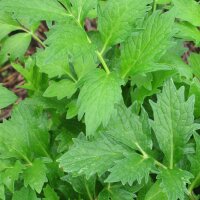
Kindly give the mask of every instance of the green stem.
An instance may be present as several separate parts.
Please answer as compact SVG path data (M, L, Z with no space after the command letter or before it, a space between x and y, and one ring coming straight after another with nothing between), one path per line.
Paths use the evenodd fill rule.
M193 195L193 190L195 187L200 178L200 171L198 174L192 182L188 190L189 192L190 199L191 197L195 200L194 196Z
M86 187L87 194L90 200L93 200L93 198L91 194L87 185L86 183L85 185L85 189Z
M157 8L157 0L154 0L153 3L153 12L155 12Z
M138 143L135 143L138 149L142 154L144 158L144 159L151 158L154 160L155 164L159 166L160 167L165 168L163 169L167 169L167 167L152 157L147 154L139 145Z
M110 74L110 71L102 55L103 55L104 52L107 46L107 44L105 43L101 51L102 52L96 51L96 53L104 68L107 74ZM81 29L84 31L85 31L82 25L81 24L79 19L76 19L76 18L72 13L68 7L67 9L70 14L70 15ZM90 44L92 43L91 39L90 39L87 34L86 32L87 39Z
M155 159L154 160L154 161L156 165L165 169L167 169L167 167Z
M103 66L105 70L108 75L110 74L110 71L103 57L102 58L102 54L98 51L96 51L96 53Z
M76 83L79 82L68 72L65 73Z
M38 43L42 45L42 47L46 48L46 45L41 41L39 37L32 32L29 32L32 36Z
M40 39L36 34L30 31L25 28L22 28L20 29L31 35L38 43L42 45L42 47L46 48L46 46Z

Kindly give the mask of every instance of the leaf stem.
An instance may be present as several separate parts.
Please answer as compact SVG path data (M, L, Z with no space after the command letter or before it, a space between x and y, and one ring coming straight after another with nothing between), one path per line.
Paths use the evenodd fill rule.
M95 51L104 68L107 74L110 74L110 71L103 57L103 54L107 46L107 43L105 43L100 53L97 49L97 51ZM79 19L76 19L76 18L70 10L68 7L67 9L70 14L70 15L81 29L85 31L82 25L81 24ZM87 39L90 44L92 43L91 39L88 37L87 32L86 35Z
M87 194L90 200L93 200L93 198L91 194L87 184L85 184L85 189L86 187Z
M157 8L157 0L154 0L153 3L153 12L155 12Z
M21 30L22 30L29 34L41 45L42 45L43 48L46 48L46 46L34 32L30 31L29 30L25 28L21 28Z
M165 169L167 169L167 167L154 158L150 156L142 149L138 143L135 143L138 149L142 154L144 158L144 159L151 158L154 160L155 164Z
M191 200L193 200L194 199L195 200L195 198L193 197L193 190L195 188L196 184L199 180L200 179L200 171L196 177L195 178L192 182L188 190L189 191L189 196L192 197ZM193 199L192 199L193 198Z
M103 66L105 70L108 75L110 74L110 71L103 57L102 58L102 54L98 51L96 51L96 53L98 57L102 64L102 66Z
M40 39L37 35L32 32L30 32L30 33L35 40L40 44L42 45L42 47L46 48L46 46Z
M165 169L167 169L167 167L155 159L154 160L155 164Z

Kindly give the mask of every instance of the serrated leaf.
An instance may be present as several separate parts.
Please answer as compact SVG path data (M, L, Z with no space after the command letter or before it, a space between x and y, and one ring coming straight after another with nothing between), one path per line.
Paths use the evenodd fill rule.
M194 110L194 98L190 97L186 102L185 100L184 89L182 86L178 91L176 88L172 80L165 83L161 94L157 95L157 103L151 103L153 110L154 116L154 120L152 124L157 140L159 144L160 148L164 154L168 165L172 168L177 162L179 162L183 155L186 144L190 138L193 132L196 128L194 122L194 118L193 114Z
M145 196L145 199L143 200L159 200L157 199L162 200L169 200L167 196L163 191L160 186L160 181L156 181L156 182L149 190Z
M128 109L124 106L119 105L118 107L117 105L117 116L114 116L108 125L106 129L106 133L108 136L113 138L114 140L135 150L139 150L143 149L143 151L151 151L152 146L152 142L150 138L150 128L148 128L146 123L144 120L144 124L143 124L141 119L133 113L132 114L131 109Z
M26 188L24 187L19 190L20 191L15 191L15 193L13 195L12 200L23 200L21 199L26 200L39 200L41 199L37 198L36 193L32 190L30 188Z
M151 2L150 0L136 1L138 0L124 0L123 3L119 0L110 0L105 3L105 5L101 6L98 7L98 29L100 32L104 41L104 45L107 46L119 43L125 40L129 34L133 31L134 24L138 19L143 18L143 17L148 9L148 8L147 4Z
M194 176L194 179L192 181L192 189L193 189L199 186L200 184L200 161L199 163L200 155L200 136L198 134L194 134L194 136L196 144L196 150L195 155L189 156L189 160L191 164L191 166L190 170Z
M52 82L45 92L44 92L43 96L46 97L57 97L58 100L60 100L66 97L68 98L72 98L70 97L75 93L77 88L76 89L76 84L73 82L67 79L64 79L58 82Z
M72 21L68 21L65 23L58 24L53 27L48 34L48 39L44 42L49 46L45 50L38 53L37 58L37 64L42 72L46 73L51 77L59 76L64 75L68 75L73 77L73 73L69 66L69 62L73 63L73 67L75 72L79 79L81 78L90 71L96 67L95 58L95 53L93 45L89 41L86 32L80 27Z
M14 12L15 16L19 18L24 18L37 21L46 20L63 20L67 17L69 17L69 14L67 14L67 11L63 8L61 4L54 0L33 0L29 1L23 0L15 1L17 0L11 0L7 1L5 0L1 0L0 3L0 8L8 12Z
M150 171L152 169L154 162L152 159L144 157L135 153L134 153L127 155L123 160L117 161L115 166L108 170L111 172L107 179L104 181L109 182L117 182L121 181L124 186L127 182L130 186L131 185L137 180L139 185L144 177L146 181L147 182Z
M91 10L97 7L97 0L71 0L72 8L71 8L73 15L74 16L75 16L78 22L82 23L85 18L90 10Z
M156 12L149 17L147 19L142 26L144 30L136 36L130 37L125 43L122 47L122 51L121 60L122 60L121 67L121 74L123 78L129 75L134 75L140 73L156 71L164 68L156 64L161 57L166 51L169 46L169 40L173 34L173 24L174 20L173 13L160 14L160 12Z
M176 24L176 26L179 32L177 33L177 37L183 38L185 40L190 41L194 41L197 46L199 46L200 44L200 30L198 28L187 22L180 22Z
M88 196L90 199L91 197L94 198L95 192L95 186L96 180L96 176L93 176L91 177L87 180L85 176L73 176L72 174L68 174L68 175L62 178L62 180L64 180L68 182L72 185L73 189L80 194L82 194L87 200Z
M116 112L115 108L115 104L119 103L122 98L121 94L121 90L122 80L115 75L117 74L112 73L108 75L102 70L98 69L90 73L84 80L84 84L80 92L77 103L79 107L78 114L80 120L83 116L85 114L86 131L87 135L91 135L95 133L96 129L102 124L105 127L108 123L110 119L111 115L112 115Z
M189 56L188 60L189 64L191 67L193 71L193 72L197 78L200 78L200 55L195 53L193 53ZM200 36L200 31L199 34Z
M19 178L19 175L23 172L24 166L18 161L14 164L15 165L7 169L3 172L2 172L1 176L1 180L4 185L13 193L14 192L15 180L16 182Z
M200 117L200 109L199 111L200 103L200 84L199 79L195 78L194 78L191 83L190 86L189 95L192 96L190 95L195 95L195 102L194 113L196 118Z
M31 166L27 167L23 174L24 180L24 184L27 188L28 185L34 190L38 193L40 193L42 190L44 183L47 182L47 178L46 175L47 169L44 163L40 160L35 160L32 164Z
M48 184L44 189L43 192L44 190L44 196L45 196L44 200L59 200L60 199L57 194L54 190L55 189L51 188Z
M22 59L22 58L27 50L31 41L31 35L28 33L19 33L9 37L2 45L2 49L0 53L0 57L4 56L8 59L15 60L17 58Z
M123 200L121 199L126 200L133 200L133 199L135 196L132 191L128 191L130 190L126 189L126 187L123 187L120 185L109 185L108 187L103 190L99 193L98 200Z
M175 6L176 14L177 18L179 18L185 21L187 21L194 25L195 26L200 26L200 7L199 3L194 0L172 0Z
M26 101L22 102L13 110L12 115L10 120L4 121L4 123L0 124L0 143L3 144L4 149L1 149L4 156L13 157L18 159L22 159L29 163L32 156L42 156L47 157L47 149L49 142L49 135L47 125L47 117L42 114L41 109L34 105L26 105Z
M10 105L11 104L12 104L17 100L17 96L12 92L6 88L4 87L0 84L0 109L4 108Z
M115 161L124 158L123 153L124 149L120 146L110 141L104 137L101 139L99 139L95 141L91 142L84 140L77 140L76 138L76 144L57 161L61 164L60 165L64 170L64 171L73 173L84 174L88 177L90 177L96 173L101 176L101 175L114 165Z
M4 12L0 12L0 31L1 29L0 37L0 41L4 38L10 33L13 31L21 29L20 25L13 19L12 18L10 15Z
M158 179L161 179L161 183L160 186L164 192L165 192L170 200L178 200L176 199L184 200L185 193L187 193L187 191L186 184L190 183L189 179L193 178L193 175L187 171L184 171L180 169L177 169L173 168L175 169L163 169L158 176Z

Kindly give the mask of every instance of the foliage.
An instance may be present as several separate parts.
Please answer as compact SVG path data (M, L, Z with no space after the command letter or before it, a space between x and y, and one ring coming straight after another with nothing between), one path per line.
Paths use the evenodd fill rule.
M25 79L24 87L28 92L28 97L23 101L18 103L16 95L0 84L0 110L14 104L10 119L5 119L0 125L0 200L68 200L154 200L195 200L199 199L200 177L200 137L199 133L200 101L200 55L196 52L189 55L186 63L180 58L187 50L184 46L185 42L193 42L193 46L200 47L200 5L198 1L192 0L106 0L0 0L0 64L3 65L10 62L15 70L19 72ZM42 23L49 27L44 42L37 33L38 27ZM25 53L32 41L37 42L38 47L35 53L30 56ZM95 19L97 26L95 31L86 29L86 19Z

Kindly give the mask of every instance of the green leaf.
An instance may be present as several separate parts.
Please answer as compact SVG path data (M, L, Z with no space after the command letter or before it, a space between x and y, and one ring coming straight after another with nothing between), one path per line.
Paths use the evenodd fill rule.
M174 4L176 12L177 19L178 18L179 18L185 21L187 21L194 25L195 26L200 26L200 7L199 3L194 0L172 0Z
M28 185L34 190L38 193L40 193L42 190L44 183L48 181L47 180L46 174L47 170L45 164L40 160L35 160L32 164L31 166L27 167L27 168L24 172L23 176L24 178L24 184L27 188Z
M52 82L45 92L44 92L43 96L46 97L57 97L58 100L60 100L66 97L68 98L72 98L70 97L75 93L77 88L76 89L76 84L73 82L67 79L64 79L58 82Z
M19 178L19 175L23 172L24 166L18 161L14 164L15 165L7 169L3 172L2 171L1 178L2 182L13 194L15 187L15 180L16 182Z
M199 163L200 155L200 136L198 134L194 134L194 136L196 144L196 150L195 155L189 156L189 160L191 164L191 166L190 170L193 175L194 175L194 179L192 180L191 189L192 190L200 185L200 161Z
M150 188L145 197L145 200L159 200L157 199L164 200L168 200L168 197L167 196L163 191L160 186L160 181L156 181L156 183Z
M0 86L0 109L4 108L10 105L11 104L12 104L17 100L17 96L12 92L10 91L6 88L1 85Z
M26 200L39 200L41 199L37 198L36 193L32 190L30 188L26 188L24 187L22 188L18 191L15 192L13 196L12 200L23 200L21 199Z
M72 185L73 189L80 194L82 194L87 200L88 198L89 196L89 199L93 199L95 195L95 190L96 176L89 177L91 178L87 180L85 176L74 176L71 174L70 174L66 176L61 179L64 180L68 182Z
M123 186L116 184L118 185L114 184L116 185L110 185L109 183L108 187L101 191L98 197L98 200L123 200L121 199L126 200L133 200L133 199L135 196L132 191L130 191L125 187L121 187Z
M13 31L21 29L20 25L19 24L18 22L13 19L12 18L8 13L0 12L0 31L1 29L0 37L0 41L7 36L7 35Z
M3 200L5 200L5 189L3 185L0 185L0 198Z
M147 158L135 153L133 153L128 155L124 159L117 162L116 165L109 170L111 173L106 180L106 182L116 182L121 181L124 186L127 182L130 186L131 185L137 180L139 185L144 177L147 183L149 175L151 169L152 169L154 162L153 160L147 157Z
M196 118L199 118L200 116L200 112L199 108L200 104L200 84L199 79L195 78L194 78L191 83L190 86L189 95L192 96L190 95L195 95L195 102L194 113Z
M43 192L44 190L44 196L45 196L44 200L59 200L60 199L57 194L54 190L55 189L51 188L48 184L44 189Z
M194 118L193 114L194 110L194 97L191 97L185 102L184 87L181 87L178 91L176 88L172 80L165 83L161 94L157 95L157 103L150 102L154 113L154 120L152 124L157 140L162 151L164 153L167 164L172 168L178 162L179 162L182 157L187 143L196 127L194 123Z
M200 44L200 30L198 28L187 22L179 22L181 23L177 23L176 26L179 32L177 33L177 37L183 38L185 40L190 41L194 41L197 46L199 46Z
M71 0L72 8L71 8L73 16L75 16L75 17L79 23L82 23L86 17L90 10L91 10L97 7L97 0Z
M193 71L193 72L197 78L200 78L200 55L195 53L193 53L189 56L188 60L189 64L191 67ZM199 33L200 35L200 32Z
M106 135L113 138L114 140L135 150L141 151L140 150L149 152L152 148L152 142L150 136L150 132L151 134L150 128L146 127L146 123L143 122L142 124L142 120L137 116L133 113L132 114L131 109L128 109L124 106L119 105L117 108L118 108L118 112L117 116L114 116L108 125L106 129Z
M3 43L1 52L0 53L0 57L3 56L4 56L11 59L11 60L15 60L17 58L22 59L24 55L28 48L31 41L31 35L28 33L19 33L10 37Z
M51 77L59 76L64 75L68 75L73 78L73 74L71 69L69 66L69 62L73 63L73 67L75 72L79 79L81 78L90 71L96 67L95 59L95 55L94 46L89 42L88 37L85 31L75 23L71 21L67 21L66 23L61 23L54 26L48 33L48 37L46 41L45 41L48 47L43 51L39 52L37 55L37 64L41 71L47 74Z
M63 20L67 17L69 17L69 14L67 14L66 10L63 8L61 4L54 0L31 0L33 1L19 0L20 1L12 0L7 1L5 0L1 0L0 3L0 8L8 12L14 12L15 16L19 18L23 18L37 21L44 20Z
M81 119L85 113L85 115L86 131L87 135L91 135L95 133L96 129L102 124L105 127L108 123L112 115L116 112L115 108L115 104L119 103L122 98L121 93L121 87L122 83L121 79L116 76L116 74L112 73L108 75L102 70L98 69L88 74L88 75L84 80L84 84L80 92L77 103L79 107L78 115L80 120Z
M173 24L174 20L173 13L160 14L160 12L156 12L149 17L145 21L142 27L144 30L137 35L129 38L122 47L122 51L121 60L122 60L121 67L121 74L123 78L129 75L133 75L141 73L156 71L160 69L164 69L163 66L156 65L156 63L166 51L169 46L169 40L173 34Z
M121 42L125 40L130 34L133 30L134 25L136 21L137 20L144 17L145 13L149 8L148 8L147 4L151 2L150 0L136 1L138 0L124 0L123 3L119 0L110 0L105 3L105 5L101 6L98 7L98 29L100 32L104 41L104 48L110 45L116 44Z
M178 199L183 200L185 199L184 196L187 191L186 184L190 183L189 179L193 178L193 175L187 171L184 171L180 169L163 169L158 176L158 179L161 179L161 183L160 185L163 190L167 195L169 200L176 200Z
M2 150L3 156L14 157L18 159L23 159L29 164L30 164L32 157L39 157L41 156L48 157L47 150L49 143L49 135L47 125L47 118L42 113L41 109L34 105L27 105L25 100L25 102L21 103L14 109L10 120L4 121L4 123L0 125L0 140L1 146L3 143Z
M88 178L97 173L100 176L104 173L115 164L115 161L124 158L123 153L124 149L120 146L108 140L108 139L104 137L95 141L91 142L84 140L80 140L76 139L75 142L76 142L74 146L59 159L58 162L60 162L60 167L62 167L63 168L65 172L72 173L85 174Z

